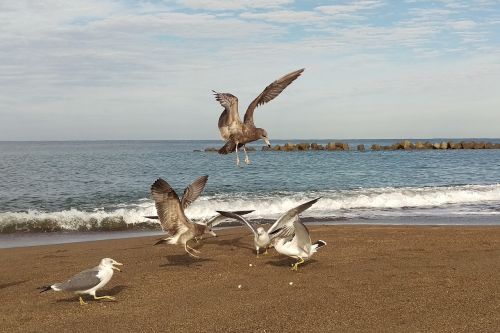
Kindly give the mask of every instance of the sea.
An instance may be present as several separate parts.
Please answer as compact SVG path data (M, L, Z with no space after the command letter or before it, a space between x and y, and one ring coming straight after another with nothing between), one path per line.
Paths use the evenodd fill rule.
M368 148L373 144L390 145L401 140L275 140L272 144L298 143L303 142L325 144L331 141L348 142L352 151L299 151L295 152L261 151L262 141L252 144L256 151L248 152L252 163L246 166L240 153L241 167L235 166L235 156L202 151L209 147L220 147L223 143L217 140L135 141L64 141L42 142L0 142L0 247L22 246L85 240L160 234L159 222L143 217L156 214L154 203L150 198L150 186L158 178L164 178L181 196L186 186L199 176L209 175L208 183L201 197L187 209L186 215L196 221L216 215L216 210L255 210L247 217L257 223L271 221L287 210L310 199L322 197L317 203L302 214L302 219L310 223L333 224L432 225L500 225L500 149L465 150L355 151L356 145L363 144ZM471 141L476 139L423 138L411 141ZM500 143L500 139L483 139L476 140Z

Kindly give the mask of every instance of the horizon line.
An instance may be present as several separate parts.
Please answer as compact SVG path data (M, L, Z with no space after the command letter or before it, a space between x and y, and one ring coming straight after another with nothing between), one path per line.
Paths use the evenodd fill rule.
M463 139L470 140L472 139L477 140L500 140L500 137L431 137L423 138L425 137L415 138L404 137L400 138L330 138L287 138L285 139L277 138L273 141L295 141L299 140L306 141L323 141L327 140L336 141L358 141L395 140L465 140ZM1 143L16 142L103 142L138 141L150 142L155 141L216 141L225 142L221 139L48 139L46 140L0 140ZM258 144L252 142L251 144Z

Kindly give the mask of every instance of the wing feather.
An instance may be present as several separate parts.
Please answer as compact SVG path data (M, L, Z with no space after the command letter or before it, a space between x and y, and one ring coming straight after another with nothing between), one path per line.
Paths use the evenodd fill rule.
M204 189L208 179L208 175L206 175L198 178L191 184L185 189L182 199L181 204L183 209L185 209L193 202L197 199Z
M302 249L306 252L310 252L309 251L311 245L311 241L309 232L306 226L301 222L299 218L297 218L294 222L295 233L296 243L297 241L297 246Z
M227 217L222 215L219 213L207 221L206 224L211 227L214 227L221 223L225 220L227 220ZM249 210L245 211L234 211L230 213L233 213L239 215L245 215L253 212L255 210Z
M271 238L277 238L275 237L285 238L293 236L296 232L295 225L298 220L298 215L310 207L317 202L321 198L316 198L293 208L289 210L279 217L277 221L272 225L268 232Z
M253 115L254 111L258 106L266 103L272 100L278 96L282 91L296 79L299 77L304 70L304 68L290 73L280 78L273 82L264 89L260 95L256 97L248 107L244 117L244 124L253 124Z
M246 219L239 215L231 212L223 211L216 211L223 216L236 219L242 222L247 225L256 237L258 235L256 230L253 225L246 220Z
M176 193L168 183L160 178L155 181L151 187L151 194L155 204L162 229L166 231L173 236L180 232L184 232L195 227L192 224L188 222L185 216L179 199Z
M85 270L75 275L67 281L60 284L58 286L61 290L73 292L76 291L85 291L91 289L97 285L102 281L97 276L99 270L98 266L91 269Z
M214 94L216 100L223 106L225 110L224 110L219 118L218 127L220 129L226 126L231 126L235 122L241 122L238 110L238 98L230 93L219 93L212 90Z

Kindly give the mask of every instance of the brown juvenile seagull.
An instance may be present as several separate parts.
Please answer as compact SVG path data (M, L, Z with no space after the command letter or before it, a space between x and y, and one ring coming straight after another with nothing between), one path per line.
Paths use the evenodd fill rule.
M201 176L185 189L181 201L176 193L166 181L160 178L155 181L151 187L151 194L156 206L158 216L163 230L168 232L169 237L158 241L155 245L166 242L169 244L183 244L186 252L193 257L198 257L189 250L198 253L200 252L187 245L188 241L196 237L201 237L206 231L211 232L211 226L206 224L196 223L190 221L184 213L184 210L200 195L204 188L209 176Z
M219 118L218 125L222 137L227 143L217 151L221 154L227 154L236 151L236 164L239 166L238 148L243 147L245 155L245 163L250 164L245 144L261 139L270 147L268 135L265 129L255 127L253 119L253 115L255 108L272 100L278 96L284 89L300 76L304 69L300 69L284 76L273 82L264 89L260 95L256 97L248 107L244 116L244 121L242 122L239 115L237 97L229 93L220 93L213 91L217 101L225 108Z

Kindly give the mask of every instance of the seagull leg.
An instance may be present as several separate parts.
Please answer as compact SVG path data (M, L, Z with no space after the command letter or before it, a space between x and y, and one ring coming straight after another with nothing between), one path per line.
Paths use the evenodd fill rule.
M240 143L236 142L236 151L235 149L236 155L236 165L239 166L240 166L240 162L238 152L238 144Z
M250 164L250 162L247 152L246 147L247 146L243 145L243 149L245 154L245 160L244 160L246 164Z
M292 265L292 270L297 271L298 269L298 265L299 265L305 262L303 258L299 257L298 256L299 260L299 261Z
M187 244L185 244L185 251L191 256L195 258L199 258L200 257L190 252L187 247Z
M201 253L201 252L195 249L190 247L190 246L186 244L186 247L196 253Z
M115 300L116 299L112 296L96 296L94 293L94 299L98 300L101 299Z
M89 304L85 302L81 296L79 298L80 305L86 305Z
M259 251L259 247L256 247L256 258L259 258L259 253L260 255Z
M267 255L270 253L268 253L268 249L266 246L265 250L266 251L262 254Z

